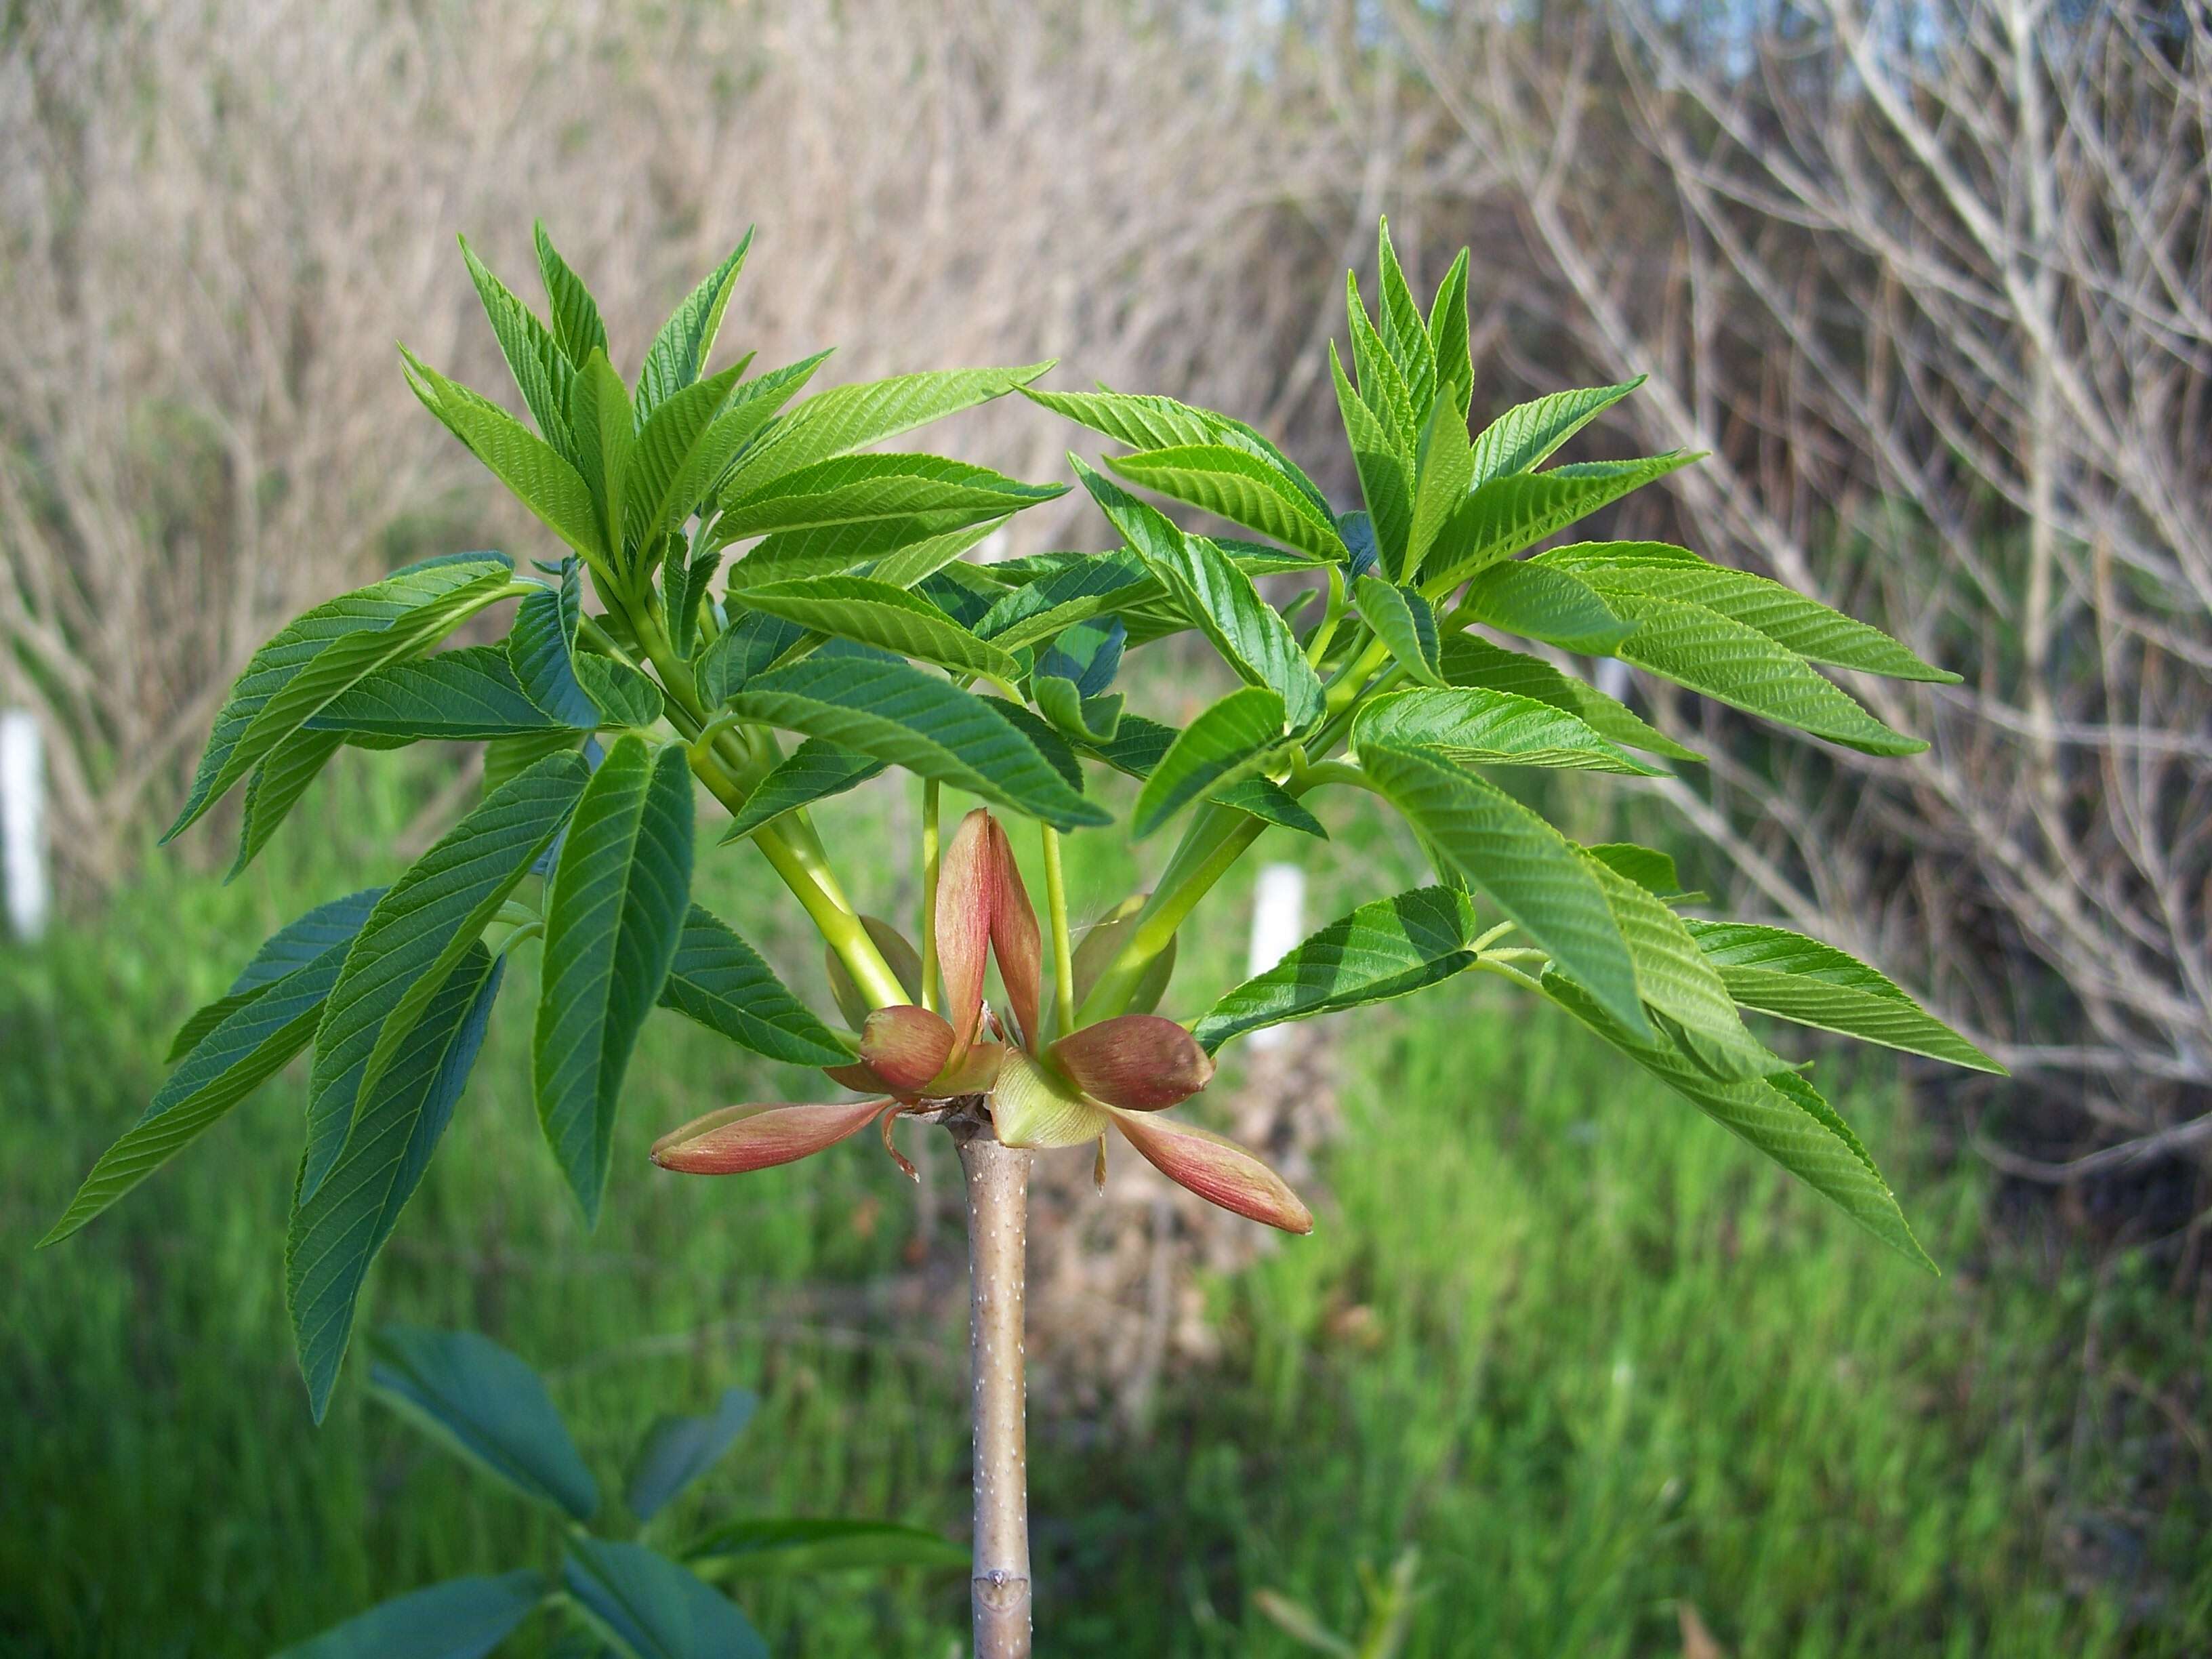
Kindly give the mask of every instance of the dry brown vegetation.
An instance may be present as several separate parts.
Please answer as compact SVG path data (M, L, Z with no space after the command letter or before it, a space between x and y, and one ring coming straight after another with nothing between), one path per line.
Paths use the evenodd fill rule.
M1746 723L1692 708L1716 764L1666 799L1730 848L1739 879L1770 911L1892 963L2006 1057L2081 1102L2112 1164L2205 1142L2212 1078L2212 318L2207 156L2212 146L2212 28L2197 6L1997 1L1685 7L1589 1L1501 22L1498 7L823 3L549 6L530 0L325 7L298 0L124 0L104 9L22 0L0 15L0 698L42 708L56 736L58 844L81 890L125 869L243 653L295 609L404 555L520 533L394 373L394 337L478 385L501 380L447 236L461 230L518 276L541 211L633 349L684 284L756 221L763 230L729 333L773 362L842 342L833 375L1060 356L1060 380L1160 390L1254 416L1326 466L1324 343L1378 211L1429 277L1471 241L1483 401L1648 371L1605 443L1714 450L1645 528L1782 579L1888 625L1968 678L1954 690L1854 688L1936 747L1904 764L1767 744ZM943 441L1027 477L1054 477L1065 431L1003 406L950 428ZM1073 507L1024 533L1096 541Z

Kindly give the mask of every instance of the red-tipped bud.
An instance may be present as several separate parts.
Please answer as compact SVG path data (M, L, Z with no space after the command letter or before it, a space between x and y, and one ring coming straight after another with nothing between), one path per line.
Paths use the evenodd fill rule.
M852 1103L742 1105L712 1113L662 1137L653 1147L652 1159L661 1167L679 1172L714 1175L744 1173L786 1164L812 1155L859 1132L894 1103L881 1099Z
M919 1093L937 1077L952 1054L954 1031L944 1018L928 1010L908 1004L877 1009L866 1016L859 1047L863 1062L897 1096Z
M1246 1217L1298 1235L1311 1232L1312 1214L1285 1182L1252 1152L1224 1138L1170 1118L1116 1109L1114 1121L1139 1152L1170 1179L1208 1201Z
M935 916L939 973L945 991L945 1013L954 1035L952 1054L963 1054L974 1040L979 1023L994 896L997 890L991 835L996 826L987 811L978 807L964 817L941 858Z
M1174 1106L1205 1088L1214 1074L1214 1063L1188 1030L1172 1020L1153 1014L1133 1014L1113 1018L1079 1030L1056 1041L1047 1053L1051 1063L1085 1093L1110 1106L1147 1111Z
M1034 1052L1040 1045L1040 1013L1042 961L1040 927L1004 829L994 819L988 822L993 879L990 934L992 946L1024 1043Z

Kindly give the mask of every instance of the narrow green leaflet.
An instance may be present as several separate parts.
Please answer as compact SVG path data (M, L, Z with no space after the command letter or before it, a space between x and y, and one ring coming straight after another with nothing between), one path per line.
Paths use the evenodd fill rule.
M739 613L732 617L730 626L696 659L693 671L696 688L702 701L710 708L721 707L736 692L810 638L805 629L764 613Z
M1608 603L1638 626L1616 651L1621 658L1729 705L1870 754L1905 756L1926 750L1927 743L1897 732L1869 714L1857 702L1794 653L1752 628L1699 605L1616 589Z
M559 729L563 723L538 706L525 691L506 647L475 645L388 665L368 675L330 702L306 724L309 732L362 732L422 739L478 740L538 733ZM596 710L586 726L597 725Z
M295 919L264 941L229 987L224 997L196 1011L179 1030L164 1060L173 1065L234 1012L297 969L304 967L332 947L348 945L385 890L373 887L323 903Z
M1361 906L1310 936L1272 969L1225 993L1192 1028L1199 1042L1211 1054L1233 1037L1261 1028L1409 994L1463 970L1476 959L1470 947L1477 931L1475 909L1465 893L1439 886L1419 889Z
M1470 416L1474 382L1467 294L1470 251L1462 248L1437 290L1427 323L1436 358L1440 391L1448 390L1462 422Z
M675 543L676 551L664 562L663 575L667 624L671 642L678 656L688 659L692 656L698 636L700 614L707 601L711 583L722 562L725 550L711 544L702 552L685 557L680 538Z
M288 1299L298 1353L315 1421L322 1420L349 1339L359 1293L368 1267L422 1178L472 1069L500 985L506 958L495 961L481 943L471 943L460 964L430 1000L385 1071L362 1097L356 1122L342 1153L313 1196L295 1205L286 1248Z
M1669 1042L1628 1032L1574 981L1553 968L1542 977L1545 994L1608 1042L1734 1133L1836 1203L1867 1230L1913 1263L1933 1271L1934 1266L1914 1237L1891 1190L1841 1121L1803 1079L1785 1071L1765 1079L1721 1081Z
M873 453L828 459L785 474L753 493L738 497L726 485L715 534L725 538L925 514L942 515L941 529L951 528L952 519L979 520L1004 514L1064 495L1066 485L1028 485L990 470L930 455Z
M1544 660L1503 648L1472 635L1453 634L1444 639L1440 654L1444 678L1454 686L1482 687L1525 697L1572 713L1607 738L1624 746L1674 759L1694 762L1701 757L1649 725L1624 705L1583 681L1565 674Z
M744 717L816 737L969 791L1006 808L1066 830L1109 823L1111 817L1071 787L1024 734L982 699L903 663L850 656L817 656L752 678L726 701Z
M101 1212L307 1048L347 953L348 943L340 940L246 1000L208 1030L161 1086L137 1124L100 1156L62 1217L40 1242L43 1248L70 1235Z
M1468 585L1460 605L1469 620L1569 650L1595 655L1613 655L1623 641L1635 631L1636 623L1611 610L1601 592L1571 574L1543 563L1509 559L1479 573Z
M758 1405L757 1395L740 1387L724 1391L714 1413L704 1416L664 1415L654 1421L639 1446L625 1491L626 1505L641 1522L649 1519L720 1458L753 1418Z
M849 1048L783 986L763 960L728 926L700 906L690 905L659 1003L754 1052L790 1064L815 1066L847 1064L853 1057Z
M1425 321L1407 283L1389 236L1386 220L1379 225L1377 258L1381 298L1381 331L1385 349L1406 380L1412 405L1418 416L1427 416L1437 389L1435 352Z
M977 524L949 529L897 545L863 573L878 581L897 588L910 588L952 565L1008 521L1010 514L981 520Z
M233 686L219 714L183 808L161 840L174 839L266 756L335 697L374 670L425 647L510 591L511 565L497 554L468 554L407 567L380 581L326 602L295 619L256 652Z
M1422 432L1419 449L1416 481L1406 557L1397 568L1401 578L1409 581L1468 494L1474 461L1466 422L1449 397L1436 400Z
M1893 637L1767 579L1711 563L1685 549L1656 543L1585 543L1538 555L1535 563L1571 572L1601 593L1616 588L1699 605L1752 628L1809 660L1900 679L1956 684L1960 677L1928 664Z
M323 1013L310 1081L309 1151L301 1173L299 1201L312 1199L375 1090L375 1085L423 1011L577 806L589 769L580 755L564 752L540 761L477 805L417 860L381 896L355 939Z
M959 552L980 541L1004 516L973 523L973 514L964 512L925 513L838 523L770 534L752 546L732 568L728 586L733 595L750 586L789 582L812 577L861 571L874 564L887 563L906 550L939 547L957 541ZM950 561L949 557L929 565L931 572ZM714 530L719 539L724 528L719 520ZM893 580L893 586L910 586L910 581Z
M1347 321L1360 399L1373 412L1394 450L1411 470L1425 410L1415 409L1410 387L1375 327L1358 294L1355 273L1346 271Z
M655 750L633 733L617 739L583 792L566 833L547 894L543 981L533 1048L534 1091L541 1127L590 1224L594 1226L612 1156L612 1139L621 1085L635 1040L668 975L688 909L693 850L694 810L686 750L679 744Z
M626 510L623 491L637 438L634 411L627 389L602 350L595 350L580 367L573 398L573 421L579 472L592 495L599 544L618 574L629 570L631 549L625 533Z
M1429 750L1459 765L1510 764L1593 770L1627 775L1658 775L1659 770L1640 763L1572 713L1522 696L1480 688L1411 690L1387 695L1363 706L1355 718L1352 736L1356 748L1371 745Z
M1222 413L1182 404L1164 396L1119 393L1103 388L1094 392L1047 392L1024 387L1024 395L1037 404L1139 451L1154 451L1194 446L1224 445L1243 450L1274 467L1302 496L1325 517L1330 511L1327 497L1311 478L1275 445L1249 424Z
M1333 522L1277 468L1243 448L1220 444L1184 446L1106 459L1106 465L1126 480L1213 513L1327 560L1340 560L1348 556Z
M1179 735L1176 728L1134 714L1123 714L1110 740L1085 742L1083 750L1121 772L1142 781L1148 779ZM1328 839L1326 830L1298 800L1269 777L1254 776L1215 787L1208 795L1209 800L1317 839Z
M787 812L843 793L878 775L887 769L884 762L819 738L809 738L776 765L753 790L720 839L723 845L738 840Z
M1536 467L1591 420L1641 386L1645 377L1640 375L1630 381L1612 386L1562 391L1510 408L1491 422L1475 440L1473 483L1477 485Z
M823 576L810 580L747 587L732 597L750 609L781 617L807 629L927 661L966 675L984 675L1007 683L1020 676L1021 666L1005 649L977 637L928 600L897 586L860 576Z
M556 587L534 587L523 596L507 642L510 667L525 695L557 724L584 729L596 728L602 716L579 682L574 671L574 648L581 621L581 584L580 562L572 556L562 561Z
M568 1539L562 1570L562 1586L598 1634L629 1659L768 1659L769 1649L744 1614L733 1603L684 1567L641 1545L577 1535Z
M1412 678L1425 686L1443 687L1437 623L1432 605L1417 592L1395 587L1378 576L1362 575L1353 584L1358 612L1390 653L1392 659Z
M662 718L665 702L658 686L645 673L609 657L587 654L574 658L573 667L580 684L601 712L600 726L646 728Z
M234 880L266 844L336 750L346 742L345 732L296 731L278 743L249 775L243 803L239 851L224 880Z
M1645 459L1566 465L1537 474L1514 474L1479 483L1462 501L1442 527L1420 572L1419 586L1432 597L1440 597L1462 580L1561 530L1572 522L1698 459L1695 453L1681 452Z
M1413 498L1407 465L1393 435L1351 384L1332 340L1330 346L1330 364L1342 421L1374 532L1382 569L1404 572L1413 518Z
M588 1522L599 1508L599 1490L537 1373L511 1352L474 1333L386 1324L372 1334L370 1388L380 1400L466 1461L534 1501L561 1510L578 1522Z
M1233 669L1249 684L1271 687L1281 695L1291 726L1302 730L1320 716L1324 704L1321 684L1285 619L1260 596L1251 580L1218 546L1202 538L1188 537L1158 511L1131 496L1071 456L1082 483L1132 547L1194 618Z
M939 1534L908 1526L862 1519L800 1517L746 1517L726 1522L690 1545L686 1556L700 1570L718 1577L827 1571L860 1568L915 1567L950 1570L967 1568L971 1558L966 1547Z
M1914 999L1879 971L1837 948L1783 928L1759 925L1686 919L1684 924L1738 1004L1801 1024L2001 1076L2004 1068L1923 1008Z
M1208 798L1216 804L1242 811L1273 824L1321 840L1329 839L1326 828L1299 800L1271 778L1258 775L1216 789Z
M547 290L554 337L566 356L580 369L594 349L606 355L609 340L597 306L586 286L557 252L541 220L534 225L534 241L542 278Z
M604 540L592 493L584 476L562 452L531 431L498 405L436 372L402 345L400 349L409 386L428 410L558 538L586 556L602 550ZM580 376L571 396L581 394Z
M678 528L707 494L750 432L724 431L714 442L708 437L750 359L672 393L642 421L623 465L622 483L623 527L626 545L637 546L665 532ZM769 410L761 410L754 431L769 418Z
M781 420L738 466L726 489L726 499L742 499L793 472L919 427L1027 386L1054 366L1049 361L1024 366L921 373L831 388L817 394Z
M1242 781L1260 769L1283 738L1284 712L1281 696L1269 687L1247 687L1226 696L1198 715L1177 736L1146 779L1132 813L1132 834L1139 840L1150 835L1187 804L1217 788Z
M529 410L548 443L570 459L569 405L574 372L543 321L482 263L463 236L459 242L465 263L505 358Z
M544 1599L548 1587L544 1575L535 1570L522 1570L497 1577L475 1576L457 1577L393 1598L276 1656L276 1659L388 1659L402 1654L411 1659L485 1659Z
M1492 785L1422 751L1376 744L1361 749L1362 766L1384 795L1460 874L1482 890L1539 945L1584 983L1631 1030L1648 1031L1632 956L1598 875L1584 855L1540 816Z
M1010 651L1053 638L1077 623L1163 596L1166 590L1139 558L1125 549L1082 556L1059 568L1040 575L997 599L975 626L976 634Z
M735 249L684 300L659 330L646 355L637 379L636 400L640 417L647 420L659 406L699 379L710 356L737 281L751 244L754 230L749 227Z

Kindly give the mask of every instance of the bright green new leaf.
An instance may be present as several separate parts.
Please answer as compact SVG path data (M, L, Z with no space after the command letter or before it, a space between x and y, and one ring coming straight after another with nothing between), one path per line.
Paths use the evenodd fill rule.
M1585 463L1557 467L1540 474L1513 474L1476 484L1444 522L1421 569L1419 586L1433 598L1439 598L1466 579L1561 530L1572 522L1699 458L1685 452L1638 460Z
M1358 294L1355 273L1346 271L1346 311L1358 396L1381 425L1392 449L1411 472L1426 408L1415 408L1411 387L1375 327Z
M573 419L579 471L592 495L599 539L610 569L625 578L631 570L633 550L627 536L625 489L637 441L635 413L626 388L603 351L596 351L580 366L573 398Z
M668 976L687 914L693 854L694 809L686 750L677 744L654 750L641 737L628 733L614 742L576 804L546 896L543 984L533 1047L533 1085L541 1127L591 1226L595 1224L609 1170L621 1085L635 1041Z
M1759 925L1685 919L1686 927L1738 1004L1787 1019L1972 1069L2003 1075L2004 1068L1933 1016L1885 975L1838 949L1785 929Z
M1381 299L1381 332L1384 347L1406 382L1411 406L1418 421L1426 422L1435 398L1437 375L1435 352L1425 324L1400 264L1384 219L1378 226L1377 260ZM1464 417L1460 416L1462 436L1465 437Z
M968 512L914 514L855 521L769 534L750 549L732 568L727 586L734 597L748 587L866 570L897 586L910 586L913 581L890 580L869 567L890 564L905 552L956 545L963 552L1004 520L1004 516L971 524ZM955 553L929 564L912 579L916 581L958 556ZM928 553L917 553L927 563Z
M1325 518L1331 514L1327 497L1311 478L1269 440L1248 423L1222 413L1182 404L1169 397L1117 393L1103 388L1095 392L1048 392L1025 387L1023 394L1030 400L1139 451L1157 451L1191 446L1224 445L1243 450L1273 466Z
M1279 469L1244 448L1220 443L1179 447L1106 459L1106 465L1123 479L1213 513L1330 562L1346 558L1348 553L1327 513L1315 506Z
M1587 844L1583 850L1620 875L1669 902L1682 902L1684 896L1678 870L1674 857L1662 851L1631 842Z
M1329 346L1331 368L1341 417L1374 532L1382 569L1401 572L1407 568L1406 550L1410 538L1413 508L1408 464L1395 437L1351 384L1333 342Z
M823 576L805 580L747 586L731 597L748 608L781 617L812 630L933 663L959 672L1010 682L1021 675L1021 665L1006 650L975 636L933 604L915 593L866 577Z
M1192 1029L1200 1044L1211 1054L1231 1038L1264 1027L1407 994L1465 969L1475 958L1470 946L1478 929L1474 906L1464 893L1441 886L1419 889L1363 905L1310 936L1273 968L1224 994Z
M1449 397L1436 399L1419 438L1411 522L1405 556L1395 568L1401 579L1410 583L1443 529L1467 497L1474 462L1466 422Z
M574 460L569 412L574 371L544 324L481 262L464 236L459 240L464 258L505 358L542 436L557 451Z
M1031 677L1032 698L1050 723L1073 739L1091 742L1110 742L1118 728L1125 699L1120 693L1095 697L1084 697L1073 681L1065 678L1040 672Z
M569 362L580 370L593 351L608 354L608 337L595 301L582 282L556 251L541 220L533 225L534 241L542 277L548 294L553 335Z
M1498 478L1533 470L1595 416L1639 387L1646 378L1639 375L1631 381L1610 386L1558 392L1513 407L1492 421L1474 441L1474 484L1480 485Z
M1228 695L1198 715L1177 736L1146 779L1132 813L1132 834L1139 840L1150 835L1186 805L1214 790L1237 782L1258 771L1283 739L1285 718L1282 697L1269 687L1247 687Z
M1362 750L1370 745L1429 750L1459 765L1522 765L1593 770L1629 775L1657 775L1659 771L1639 762L1572 713L1529 698L1481 688L1410 690L1387 695L1362 705L1353 722L1352 741Z
M423 1008L388 1066L361 1096L356 1121L339 1157L313 1195L295 1203L286 1246L287 1295L300 1361L315 1421L322 1421L349 1338L360 1291L368 1268L420 1182L462 1092L479 1050L506 963L472 941L460 963Z
M1487 895L1542 948L1601 998L1602 1005L1633 1030L1648 1030L1632 955L1599 875L1582 853L1540 816L1495 787L1439 757L1415 750L1375 744L1361 749L1361 765L1380 790L1457 872Z
M659 535L678 528L707 495L748 436L769 418L769 410L759 408L751 430L719 429L720 419L750 359L684 387L663 401L641 425L624 463L620 491L624 547L641 548Z
M592 490L578 465L495 404L439 374L401 346L409 385L418 398L484 465L564 542L588 558L601 551L605 543ZM572 397L580 402L584 381L580 375ZM575 446L580 455L583 441L579 432Z
M355 939L318 1029L310 1084L308 1154L302 1169L298 1201L312 1199L375 1091L375 1085L432 1000L577 806L589 769L580 755L563 752L540 761L480 804L428 849L385 892Z
M1625 746L1674 759L1694 762L1702 757L1646 723L1623 704L1540 659L1504 649L1472 635L1454 634L1444 638L1440 656L1445 679L1455 686L1482 687L1525 697L1572 713L1603 736Z
M467 1462L534 1501L559 1509L578 1522L588 1522L599 1509L599 1490L537 1373L513 1352L474 1333L386 1324L371 1334L371 1390L384 1402Z
M851 1049L781 984L763 959L731 928L701 906L690 905L669 975L659 994L659 1004L752 1051L789 1064L813 1066L843 1065L854 1059Z
M903 663L850 655L813 657L751 679L726 701L742 716L823 739L978 794L997 805L1066 830L1111 822L1108 814L1082 797L1053 769L1027 737L982 699Z
M691 291L665 323L647 350L637 380L636 401L640 419L648 421L653 411L678 392L695 383L703 373L754 235L750 226L738 245L716 270Z
M1166 590L1139 558L1126 549L1084 556L1059 568L1036 577L997 599L975 625L975 633L1009 651L1051 639L1076 623L1163 596Z
M497 555L468 554L407 567L379 582L331 600L303 614L256 652L233 686L217 718L185 805L161 840L174 839L267 755L341 693L375 670L426 647L510 591L511 566Z
M529 1568L497 1577L473 1576L453 1578L392 1599L277 1655L276 1659L389 1659L399 1654L412 1659L484 1659L544 1601L548 1587L544 1574Z
M1124 712L1110 740L1085 742L1083 750L1118 770L1141 781L1147 780L1179 736L1177 729L1140 715ZM1209 800L1317 839L1328 839L1326 830L1298 800L1271 779L1261 775L1218 787L1208 793Z
M629 1659L768 1659L769 1649L742 1611L685 1567L641 1545L577 1535L569 1538L562 1568L562 1587L598 1635Z
M790 811L840 794L878 775L887 769L884 762L818 738L809 738L781 762L756 786L720 837L723 845L742 838Z
M1468 585L1460 604L1468 619L1512 634L1587 654L1612 655L1637 625L1609 608L1601 593L1571 574L1541 562L1509 559L1480 572Z
M1643 1037L1626 1030L1574 981L1553 968L1543 975L1544 990L1550 998L1726 1127L1835 1202L1863 1226L1916 1265L1935 1270L1905 1221L1893 1193L1843 1121L1804 1079L1785 1070L1768 1079L1730 1081L1717 1079L1672 1043L1661 1037Z
M731 485L725 488L716 534L727 539L777 531L787 532L884 519L909 519L921 514L940 515L940 531L961 517L971 522L1000 515L1064 495L1066 485L1029 485L984 468L928 455L871 453L824 460L781 476L753 494L737 498Z
M1464 247L1457 254L1437 289L1427 321L1436 357L1440 392L1448 391L1463 423L1470 416L1474 382L1467 295L1470 252Z
M1390 653L1392 659L1412 678L1424 685L1439 687L1446 684L1442 678L1437 623L1432 605L1415 591L1396 587L1378 576L1363 575L1354 584L1355 602L1361 617Z
M703 552L681 557L682 542L677 540L678 555L665 559L663 566L664 598L670 641L678 657L690 659L698 638L700 616L708 601L711 583L723 560L724 550L709 543Z

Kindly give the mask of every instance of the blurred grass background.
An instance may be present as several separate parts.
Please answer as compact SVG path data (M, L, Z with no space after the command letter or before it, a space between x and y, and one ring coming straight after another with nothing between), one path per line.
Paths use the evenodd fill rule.
M1339 1020L1345 1135L1326 1160L1319 1231L1206 1290L1222 1364L1167 1378L1142 1441L1111 1440L1037 1402L1033 1456L1041 1605L1057 1654L1286 1655L1297 1650L1248 1604L1267 1587L1355 1624L1358 1565L1420 1545L1425 1586L1411 1655L1676 1655L1684 1605L1734 1654L2015 1656L2201 1652L2212 1627L2205 1510L2144 1460L2201 1352L2173 1319L2150 1257L2083 1253L2038 1210L2009 1223L1991 1208L1991 1176L1915 1112L1889 1056L1823 1057L1820 1071L1893 1176L1946 1278L1927 1279L1562 1021L1461 984ZM280 1261L305 1085L297 1066L85 1233L49 1253L27 1254L86 1165L154 1087L167 1034L270 928L317 899L397 870L400 842L441 779L429 764L349 762L249 877L226 889L182 858L153 861L93 921L0 963L0 1650L22 1656L258 1655L416 1583L546 1555L552 1528L365 1401L357 1353L325 1426L311 1429L289 1348ZM663 1014L634 1069L606 1222L587 1237L542 1148L526 1097L526 980L517 981L431 1175L374 1274L363 1316L479 1328L545 1369L591 1459L618 1467L641 1423L738 1382L763 1391L763 1417L689 1503L700 1513L879 1514L958 1534L965 1523L963 1340L958 1298L919 1324L884 1291L905 1266L913 1191L868 1145L741 1182L675 1181L644 1160L655 1132L720 1101L819 1089ZM964 1586L900 1572L747 1586L740 1596L785 1655L952 1655L963 1650ZM706 856L699 890L817 999L821 969L750 848ZM1313 858L1316 914L1418 878L1415 860L1355 811ZM858 855L903 830L913 803L873 786L824 821L870 905L903 915L911 878ZM1245 895L1226 890L1188 936L1184 996L1237 973ZM1070 878L1079 915L1103 909L1130 875L1111 841L1078 836ZM963 1243L949 1216L930 1249L957 1266Z

